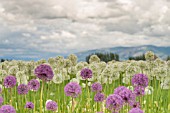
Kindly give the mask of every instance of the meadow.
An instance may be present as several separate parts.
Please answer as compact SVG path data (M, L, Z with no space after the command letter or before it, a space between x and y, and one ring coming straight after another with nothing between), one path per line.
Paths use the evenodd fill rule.
M101 61L96 55L92 55L89 60L89 63L85 62L77 62L77 57L73 54L65 58L61 56L58 56L54 58L50 58L47 60L43 59L38 61L18 61L14 60L10 61L6 61L0 64L0 96L0 113L69 113L139 113L170 113L170 61L165 61L158 58L155 59L155 56L153 52L150 51L145 54L146 61L136 61L132 60L122 61L111 61L107 63ZM5 112L5 109L11 110L11 112ZM133 112L132 109L141 109L136 111ZM103 94L99 97L95 96L98 94ZM34 79L34 82L29 82ZM32 102L29 104L26 102ZM47 103L51 101L52 103ZM129 98L122 98L127 97Z

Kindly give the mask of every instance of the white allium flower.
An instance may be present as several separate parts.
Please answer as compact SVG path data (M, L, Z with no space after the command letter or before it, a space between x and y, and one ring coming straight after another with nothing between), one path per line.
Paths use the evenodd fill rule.
M65 61L65 68L69 68L70 67L73 65L71 61L72 60L67 59L63 60Z
M99 63L100 62L100 58L96 55L91 55L89 61L89 63Z
M155 56L153 52L151 51L149 51L145 53L145 59L148 61L150 61L154 60Z
M52 80L55 84L59 84L62 83L63 79L62 80L62 75L60 74L55 74Z
M38 65L43 64L47 62L45 59L42 59L38 61L37 60L36 65Z
M20 84L27 84L28 83L27 78L27 76L26 76L24 71L18 71L16 74L17 82Z
M147 86L145 89L145 94L147 95L151 95L152 94L154 90L152 86Z
M72 75L75 75L77 72L76 67L74 66L68 68L68 73Z
M101 70L105 69L107 64L106 63L102 61L103 62L99 62L98 65L100 69Z
M83 83L81 84L82 88L85 88L87 86L85 85L87 84Z
M11 75L16 75L16 74L19 70L18 66L13 66L8 70L8 74Z
M77 59L78 59L76 55L72 54L68 56L68 59L71 61L73 66L75 66L77 63Z
M119 79L120 75L120 73L119 72L115 72L112 74L112 78L115 82L115 80Z
M91 82L88 82L88 86L91 86L92 85Z
M6 77L8 73L4 70L0 70L0 81L2 81L5 77L5 75Z
M170 89L170 78L169 80L168 78L164 80L161 84L161 88L164 89Z
M123 83L125 84L129 84L130 82L130 78L128 77L124 77L122 80Z
M80 80L76 78L73 78L69 81L71 82L75 82L79 84Z
M80 63L76 63L78 64L75 66L77 70L78 71L82 70L84 68L84 64L82 62L78 62Z
M55 66L55 58L49 58L48 61L49 64L53 66L54 64Z

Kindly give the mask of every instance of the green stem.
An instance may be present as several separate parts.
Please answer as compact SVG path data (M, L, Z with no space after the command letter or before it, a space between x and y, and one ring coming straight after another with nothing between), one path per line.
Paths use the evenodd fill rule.
M42 81L42 84L40 97L40 113L42 113L42 107L43 109L42 102L42 97L44 84L44 81Z

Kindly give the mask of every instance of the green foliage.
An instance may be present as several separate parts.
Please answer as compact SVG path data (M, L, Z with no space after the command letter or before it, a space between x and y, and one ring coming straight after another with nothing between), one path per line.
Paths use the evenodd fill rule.
M86 58L86 62L89 62L90 56L95 55L97 55L100 59L101 61L108 62L114 60L119 61L119 55L118 54L110 53L95 53L88 55Z

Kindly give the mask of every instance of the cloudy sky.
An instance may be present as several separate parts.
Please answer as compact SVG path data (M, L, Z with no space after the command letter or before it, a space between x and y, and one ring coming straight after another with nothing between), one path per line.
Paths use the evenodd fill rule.
M58 54L62 55L91 49L119 46L155 45L160 46L170 46L170 0L0 0L0 57L6 57L8 56L24 58L28 57L31 58L40 58Z

